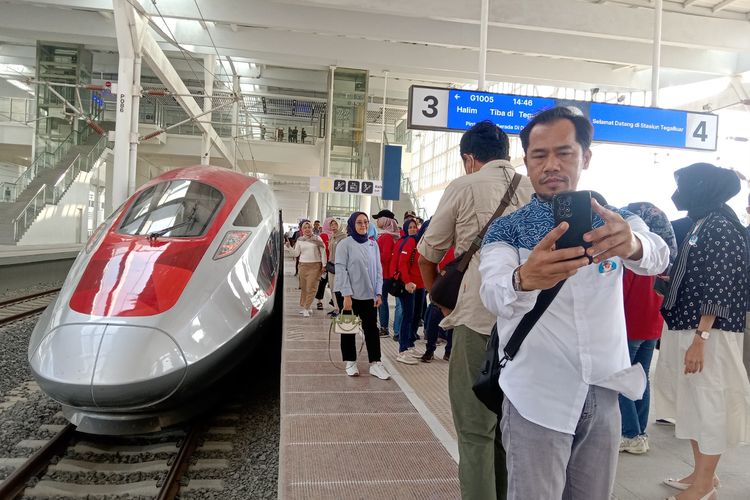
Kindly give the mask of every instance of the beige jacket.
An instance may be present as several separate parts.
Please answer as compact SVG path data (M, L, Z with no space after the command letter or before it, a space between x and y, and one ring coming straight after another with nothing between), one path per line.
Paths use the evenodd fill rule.
M431 262L440 262L451 246L455 246L456 255L463 254L489 220L499 205L515 172L511 164L504 160L495 160L485 164L478 172L460 177L451 182L445 190L428 228L420 241L418 248L419 253ZM483 307L480 296L479 252L475 252L463 279L455 310L441 322L441 326L447 329L463 325L482 334L489 335L496 318ZM529 202L533 188L528 178L524 176L516 191L516 195L503 214L507 215Z

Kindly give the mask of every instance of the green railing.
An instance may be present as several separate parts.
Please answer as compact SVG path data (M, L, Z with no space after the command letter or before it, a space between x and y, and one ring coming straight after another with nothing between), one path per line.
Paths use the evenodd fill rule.
M57 204L76 178L82 172L89 172L99 159L107 145L107 136L102 136L90 152L84 155L76 155L64 172L52 186L44 183L13 221L14 241L18 241L33 223L46 204Z

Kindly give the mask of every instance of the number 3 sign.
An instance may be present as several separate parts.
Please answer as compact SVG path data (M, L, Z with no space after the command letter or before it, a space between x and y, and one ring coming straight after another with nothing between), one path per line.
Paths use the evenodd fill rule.
M435 128L447 128L448 120L448 111L449 89L440 89L417 87L410 87L410 93L409 104L410 108L408 128L415 128L426 127Z

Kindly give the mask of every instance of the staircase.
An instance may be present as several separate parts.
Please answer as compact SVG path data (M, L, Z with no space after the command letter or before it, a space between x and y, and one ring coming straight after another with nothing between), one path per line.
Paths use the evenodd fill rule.
M106 137L93 135L86 137L82 144L69 146L66 151L58 155L59 160L46 168L38 168L36 176L27 183L22 191L16 194L15 201L0 203L0 245L15 245L47 204L56 204L64 194L81 171L88 172L102 154L107 143Z

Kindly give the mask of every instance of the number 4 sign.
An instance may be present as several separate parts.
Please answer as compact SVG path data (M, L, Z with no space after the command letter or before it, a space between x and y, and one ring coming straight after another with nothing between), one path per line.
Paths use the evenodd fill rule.
M687 113L686 135L685 140L685 147L698 149L715 150L717 146L717 138L718 116L709 114Z

